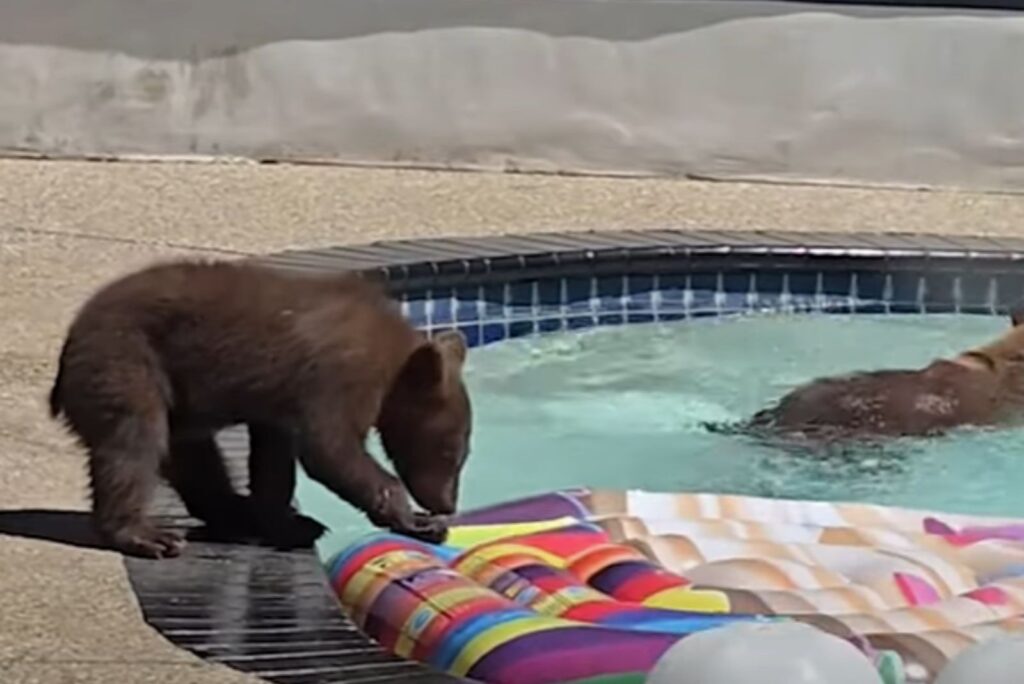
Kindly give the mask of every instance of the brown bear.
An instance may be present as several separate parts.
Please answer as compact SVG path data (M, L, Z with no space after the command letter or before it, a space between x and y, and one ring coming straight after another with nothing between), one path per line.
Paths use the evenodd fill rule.
M121 552L155 558L177 555L185 543L179 534L156 527L145 515L155 485L161 475L175 488L189 512L218 535L253 537L283 549L313 544L325 528L292 509L296 459L310 476L365 513L373 524L430 541L441 541L447 533L446 515L455 511L461 470L468 454L472 408L460 374L467 352L464 337L453 331L429 338L411 326L382 288L354 274L326 276L297 275L241 262L174 261L154 265L116 280L97 291L76 314L64 343L50 399L51 415L60 417L87 449L94 524L102 539ZM248 498L233 489L213 435L218 429L244 423L250 437ZM375 427L398 478L385 470L363 447L369 431ZM407 491L426 511L413 510Z
M783 397L773 406L757 413L740 427L739 431L762 437L791 437L816 443L845 442L852 440L937 435L959 426L992 426L1024 423L1024 309L1017 309L1011 315L1012 328L993 343L963 353L951 359L940 359L919 370L884 370L818 379L797 388Z

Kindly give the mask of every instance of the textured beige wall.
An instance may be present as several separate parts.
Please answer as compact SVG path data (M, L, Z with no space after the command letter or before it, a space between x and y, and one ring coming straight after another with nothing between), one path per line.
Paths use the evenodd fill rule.
M439 166L786 179L1019 190L1024 188L1024 20L1007 14L706 0L103 0L83 4L62 0L7 0L0 5L0 151L69 155L212 155Z

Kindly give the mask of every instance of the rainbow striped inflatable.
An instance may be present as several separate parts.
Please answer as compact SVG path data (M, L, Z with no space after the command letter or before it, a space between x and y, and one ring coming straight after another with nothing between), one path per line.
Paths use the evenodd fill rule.
M939 514L888 507L715 495L573 490L519 500L460 515L445 546L428 545L393 534L373 534L343 550L328 564L331 583L345 609L365 632L392 652L461 677L496 684L592 683L639 684L666 649L688 634L737 621L799 620L851 641L874 662L886 684L900 684L910 671L917 681L930 681L953 656L974 643L996 634L1024 629L1024 522Z

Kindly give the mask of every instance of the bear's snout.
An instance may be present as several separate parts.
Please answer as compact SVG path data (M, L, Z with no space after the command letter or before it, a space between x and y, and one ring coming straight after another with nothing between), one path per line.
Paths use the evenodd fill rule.
M458 481L439 482L433 478L425 478L410 484L410 492L419 505L429 512L436 515L450 515L455 513L457 507Z

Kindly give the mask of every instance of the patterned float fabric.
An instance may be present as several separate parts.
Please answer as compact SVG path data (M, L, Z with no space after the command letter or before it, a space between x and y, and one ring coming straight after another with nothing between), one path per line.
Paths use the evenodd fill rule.
M549 682L641 682L662 653L686 634L738 621L800 620L851 641L876 663L886 682L903 682L908 672L918 681L930 681L952 657L975 642L1009 631L1024 630L1024 522L875 506L718 495L572 490L518 500L460 515L445 546L428 545L393 534L374 534L345 549L330 562L330 580L342 604L361 628L389 650L459 676L497 684L541 684Z

